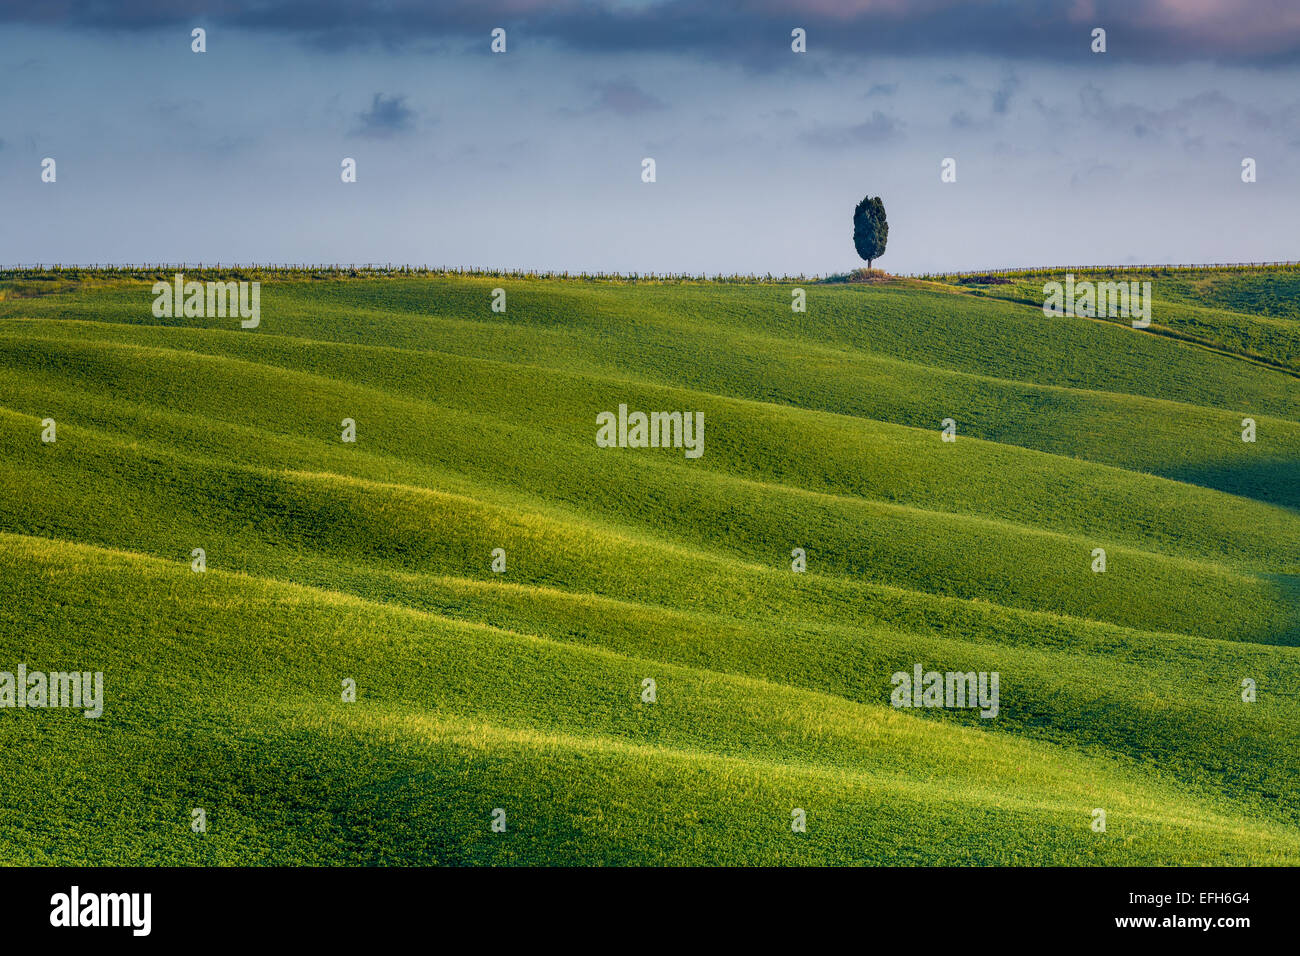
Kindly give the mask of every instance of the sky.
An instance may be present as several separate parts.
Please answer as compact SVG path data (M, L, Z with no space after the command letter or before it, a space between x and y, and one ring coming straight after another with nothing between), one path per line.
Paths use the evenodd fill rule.
M1045 0L954 3L949 0L577 0L392 0L388 2L187 0L0 2L0 263L386 263L567 271L828 274L860 266L851 239L853 206L865 195L882 196L890 220L889 246L876 266L897 273L1044 265L1228 262L1300 259L1300 4L1283 0ZM341 182L342 159L356 160L356 182ZM506 53L491 52L493 29L506 30ZM194 28L206 30L206 53L191 51ZM941 163L955 159L956 182L941 182ZM806 31L806 53L791 50L794 29ZM1256 182L1241 181L1245 158L1255 159ZM1096 28L1106 30L1106 53L1092 52ZM642 182L643 159L655 160L655 182ZM41 181L45 158L55 159L55 182Z

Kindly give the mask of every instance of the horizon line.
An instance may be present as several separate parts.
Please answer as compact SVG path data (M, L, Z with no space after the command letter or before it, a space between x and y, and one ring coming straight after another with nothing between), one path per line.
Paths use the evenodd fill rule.
M1300 268L1300 260L1269 260L1244 262L1153 263L1004 266L892 274L882 269L861 267L840 272L806 274L657 272L632 272L485 267L441 266L405 263L291 263L258 262L102 263L0 264L0 277L8 278L27 273L82 272L112 274L183 272L190 270L202 272L258 271L292 273L326 273L336 275L376 275L410 274L497 278L554 279L597 281L664 281L784 283L802 281L846 280L866 272L880 278L923 279L993 275L1039 274L1063 272L1178 271L1263 268Z

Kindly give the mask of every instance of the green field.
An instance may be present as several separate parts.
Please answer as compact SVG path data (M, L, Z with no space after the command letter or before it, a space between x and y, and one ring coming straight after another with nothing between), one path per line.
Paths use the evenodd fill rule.
M900 279L878 282L663 282L443 275L262 274L260 326L241 330L238 318L154 318L151 274L0 273L0 671L103 671L106 702L97 720L70 709L0 709L0 864L1300 864L1300 270L1236 270L1153 273L1153 325L1042 315L1042 275L995 284ZM596 415L618 409L703 412L705 450L597 447ZM1000 711L891 707L891 674L924 670L999 673ZM790 310L794 287L806 289L807 312ZM506 312L491 311L494 288L507 291ZM794 548L806 550L807 572L792 571Z

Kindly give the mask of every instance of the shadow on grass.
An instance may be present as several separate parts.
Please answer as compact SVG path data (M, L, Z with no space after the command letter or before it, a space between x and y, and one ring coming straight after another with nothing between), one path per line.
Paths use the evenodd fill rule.
M1294 509L1300 510L1300 461L1289 459L1268 459L1246 463L1226 462L1195 464L1161 470L1167 477Z
M1292 459L1266 459L1258 461L1206 463L1164 470L1168 477L1300 511L1300 462ZM1263 576L1277 589L1279 602L1291 610L1286 620L1267 628L1267 632L1252 638L1262 643L1289 646L1300 646L1300 567L1278 567L1278 573Z

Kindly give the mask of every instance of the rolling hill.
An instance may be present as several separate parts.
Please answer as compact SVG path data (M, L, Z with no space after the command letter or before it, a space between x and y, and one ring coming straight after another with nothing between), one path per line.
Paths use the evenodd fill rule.
M261 324L248 330L229 317L155 317L150 287L171 272L23 271L0 276L0 670L104 672L104 712L0 709L0 862L8 864L1300 864L1300 333L1294 268L1154 273L1153 325L1043 315L1040 274L1002 282L608 281L520 276L187 271L187 279L261 280ZM620 408L703 413L705 453L597 445L597 415ZM892 674L925 671L999 674L999 710L891 707ZM807 312L790 310L794 287L806 290Z

